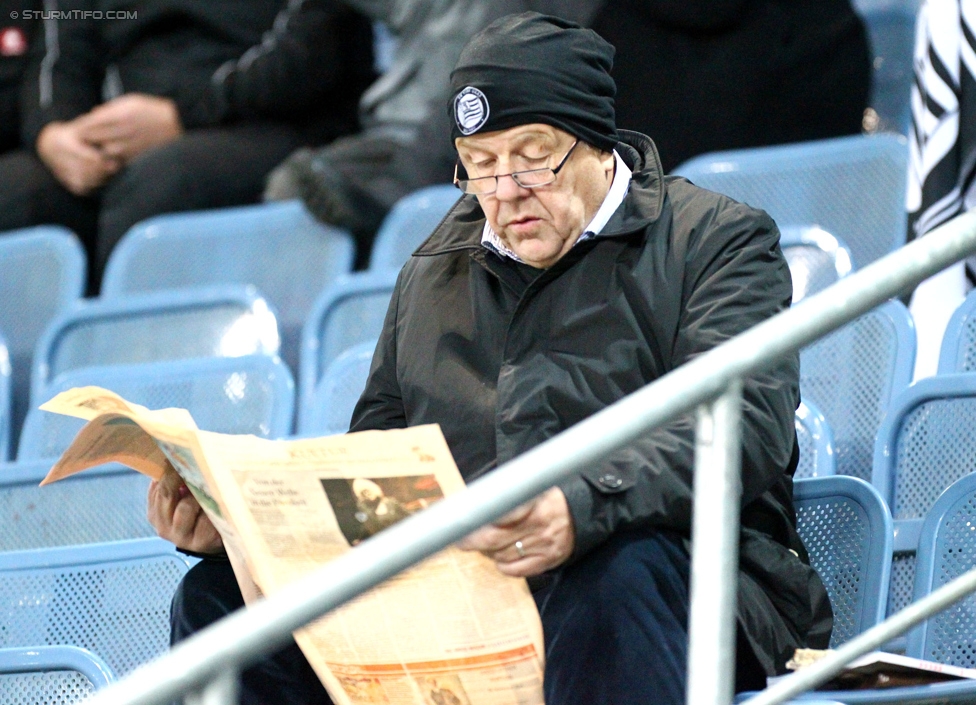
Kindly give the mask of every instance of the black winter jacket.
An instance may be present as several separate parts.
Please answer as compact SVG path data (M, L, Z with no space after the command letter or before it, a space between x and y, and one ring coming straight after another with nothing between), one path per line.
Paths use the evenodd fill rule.
M46 5L58 8L45 15L45 31L39 33L22 95L24 144L32 145L47 122L69 120L87 112L106 98L133 91L170 98L176 103L184 128L208 127L243 120L277 120L297 126L311 143L322 143L358 129L358 97L374 78L372 55L372 31L370 21L334 0L206 0L64 0Z
M29 56L27 51L40 21L34 18L34 12L40 8L40 0L0 0L0 153L14 148L20 145L20 117L19 100L22 77L26 69Z
M663 174L653 142L641 134L624 132L617 150L634 171L628 195L600 234L575 246L548 270L535 270L495 254L480 244L485 219L475 197L463 197L401 271L364 392L353 414L352 431L439 423L463 476L468 480L526 451L790 305L792 282L774 222L764 213ZM781 672L794 647L826 647L831 623L829 601L795 531L791 477L797 460L793 419L798 400L798 358L794 354L772 370L745 382L742 433L743 497L738 621L767 673ZM690 536L694 421L690 415L651 432L629 448L562 484L575 524L576 546L572 561L581 560L615 532L655 526Z

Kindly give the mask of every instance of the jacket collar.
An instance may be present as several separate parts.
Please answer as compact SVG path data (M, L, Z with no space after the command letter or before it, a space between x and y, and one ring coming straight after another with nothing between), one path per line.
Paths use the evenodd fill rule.
M625 199L600 233L594 239L619 236L642 230L659 218L662 210L665 194L664 178L658 153L651 139L641 133L619 130L620 141L615 148L633 172L631 187ZM431 256L459 250L480 248L485 217L475 196L462 196L420 248L415 252L413 256Z

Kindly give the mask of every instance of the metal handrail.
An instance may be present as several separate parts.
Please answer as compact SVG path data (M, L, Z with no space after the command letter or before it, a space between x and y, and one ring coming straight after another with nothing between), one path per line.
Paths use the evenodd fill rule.
M927 235L706 353L477 480L470 487L397 524L274 595L211 626L105 690L89 702L98 705L163 704L182 693L197 691L229 670L233 673L286 644L295 630L438 551L632 441L648 431L704 404L701 416L715 416L713 402L744 377L774 366L779 360L976 251L976 215L964 214ZM693 543L692 572L702 565L701 554L711 544L723 544L731 532L737 543L738 525L715 525L710 528L714 541ZM689 663L703 674L717 671L715 662L705 663L708 653L699 649L702 640L689 633ZM711 490L713 483L696 483L695 507L714 501L698 493ZM712 689L715 705L727 705L729 698L720 683ZM708 591L692 595L692 612L698 603L721 599ZM719 576L711 584L727 584L734 576ZM737 493L724 499L739 502Z

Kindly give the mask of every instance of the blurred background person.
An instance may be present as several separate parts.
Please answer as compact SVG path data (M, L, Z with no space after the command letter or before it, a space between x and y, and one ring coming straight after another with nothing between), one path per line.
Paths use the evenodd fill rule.
M335 0L212 0L206 3L183 0L141 0L124 6L105 0L73 0L46 16L24 78L21 108L23 141L29 148L0 157L0 230L42 223L59 223L74 229L85 243L90 255L90 287L94 293L111 249L132 224L158 213L246 204L259 200L267 172L299 145L324 143L357 129L356 107L360 93L376 77L372 65L372 27L367 19Z
M32 13L39 8L39 3L28 0L0 0L0 154L11 150L20 146L20 119L19 96L22 77L27 65L29 47L37 27L40 23Z

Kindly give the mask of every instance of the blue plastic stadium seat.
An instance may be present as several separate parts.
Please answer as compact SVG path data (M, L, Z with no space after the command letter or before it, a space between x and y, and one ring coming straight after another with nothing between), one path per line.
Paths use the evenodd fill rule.
M892 398L910 383L913 372L916 344L914 329L908 309L898 301L890 301L801 350L800 383L802 400L815 406L822 412L833 431L837 473L870 480L872 471L872 457L875 438Z
M177 585L188 569L187 559L177 553L171 544L160 539L137 539L129 541L0 553L0 612L3 616L3 642L7 647L45 645L75 645L99 654L116 675L122 676L168 649L170 603Z
M101 658L87 650L72 646L39 646L27 648L0 648L0 702L11 705L65 705L82 702L115 679L111 670Z
M677 167L673 173L686 177L698 186L727 195L737 200L767 211L780 227L815 224L844 241L852 252L854 265L860 268L904 244L906 233L905 195L908 151L906 139L900 135L885 134L870 136L855 136L803 143L712 153L697 157Z
M0 334L0 463L9 456L9 448L13 425L12 414L11 383L11 367L8 349L4 338Z
M352 269L354 245L351 235L344 230L318 222L305 210L299 200L223 209L172 214L155 217L133 226L114 249L108 262L102 286L102 297L112 298L160 290L219 284L254 285L277 311L282 335L282 357L297 370L301 327L309 313L316 296L340 276Z
M0 233L0 330L6 339L12 370L12 436L10 440L10 451L15 446L18 433L28 407L32 358L36 344L45 327L53 318L78 302L84 291L86 276L86 260L81 244L72 232L60 227L43 226ZM8 455L0 454L0 461L7 459Z
M880 622L884 618L887 595L892 541L892 523L891 516L881 496L871 485L859 479L838 476L797 480L794 486L794 503L797 513L798 531L809 554L811 563L825 584L834 613L834 622L830 645L835 647Z
M146 500L150 478L120 465L112 464L96 467L43 487L37 486L51 468L51 460L12 463L0 468L0 551L13 551L151 537L156 535L146 516Z
M898 612L911 601L914 588L916 556L922 522L943 491L958 479L976 470L976 373L962 373L921 379L893 400L889 414L879 432L874 455L874 473L872 482L889 504L895 521L895 538L889 613Z
M78 368L61 374L48 384L39 404L73 387L98 386L115 392L127 400L152 409L177 407L189 410L200 429L233 434L251 434L263 437L282 437L291 434L295 395L294 383L288 367L279 358L262 355L249 355L235 358L204 358L126 365ZM58 457L68 446L84 424L82 420L35 409L28 414L18 451L18 460Z
M395 269L351 275L323 293L317 302L303 330L301 371L299 379L299 429L306 426L304 415L310 407L318 383L329 364L345 350L365 341L375 340L380 334L397 277Z
M822 229L815 226L789 226L782 228L780 244L789 265L793 284L793 304L828 287L849 274L853 269L850 252L846 245Z
M938 369L938 374L976 371L976 317L974 313L976 309L976 290L973 290L960 305L953 314L947 326L941 346L940 357Z
M274 355L278 353L279 337L275 314L253 287L226 286L147 294L114 301L98 301L78 307L52 321L38 343L32 372L31 400L44 399L44 390L54 377L64 372L82 367L139 363L205 357L233 357L254 354Z
M458 202L463 194L452 184L425 187L400 199L393 207L378 230L371 254L370 269L377 270L392 268L399 269L409 258L412 253L426 240L452 207Z
M794 474L794 478L826 477L836 475L836 465L833 444L833 434L826 420L816 407L805 402L801 402L795 414L795 425L800 453L798 466Z
M329 365L318 384L314 394L309 401L309 408L303 413L304 425L298 429L302 435L333 435L347 432L355 405L364 390L377 340L372 340L352 347L343 352Z

